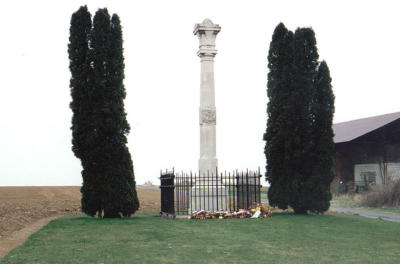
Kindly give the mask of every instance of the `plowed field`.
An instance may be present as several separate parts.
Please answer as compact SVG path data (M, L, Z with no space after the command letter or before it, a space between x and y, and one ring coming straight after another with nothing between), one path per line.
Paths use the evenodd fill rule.
M76 186L64 186L60 187L0 187L0 258L4 256L8 251L24 242L27 237L49 221L65 214L80 213L80 197L81 199L80 187ZM139 212L160 212L160 192L155 188L145 189L139 188L137 189L141 207Z

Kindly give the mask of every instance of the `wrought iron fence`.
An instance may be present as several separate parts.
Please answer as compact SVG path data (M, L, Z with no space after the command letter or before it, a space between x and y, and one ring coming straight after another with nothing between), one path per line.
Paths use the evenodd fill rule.
M220 210L233 212L242 209L246 209L255 202L260 203L261 199L260 193L261 189L260 178L261 178L260 169L256 171L240 171L219 173L217 168L215 173L207 173L207 175L198 173L180 173L170 172L162 173L160 178L161 182L161 213L171 215L181 214L183 215L196 210L218 211Z

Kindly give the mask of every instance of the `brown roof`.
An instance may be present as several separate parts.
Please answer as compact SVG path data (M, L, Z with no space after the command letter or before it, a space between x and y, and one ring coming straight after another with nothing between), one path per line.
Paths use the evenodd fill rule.
M335 134L334 139L335 143L347 142L359 137L379 128L392 122L400 118L400 111L395 113L387 114L383 115L360 119L344 122L333 124L333 129Z

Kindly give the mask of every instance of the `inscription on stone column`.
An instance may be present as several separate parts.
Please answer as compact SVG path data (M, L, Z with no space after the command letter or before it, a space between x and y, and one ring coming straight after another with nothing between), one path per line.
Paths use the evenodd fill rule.
M203 124L216 125L216 110L214 109L209 109L205 108L207 109L200 109L200 124Z

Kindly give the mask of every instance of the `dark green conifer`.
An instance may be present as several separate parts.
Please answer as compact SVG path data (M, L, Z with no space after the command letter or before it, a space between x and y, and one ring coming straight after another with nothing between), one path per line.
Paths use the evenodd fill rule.
M82 6L78 11L73 14L71 18L70 35L68 48L70 64L69 66L71 73L70 87L72 99L70 106L73 113L71 130L73 135L72 142L72 150L77 157L81 159L85 156L85 150L87 150L87 143L86 138L91 132L87 125L90 123L87 119L91 116L90 112L90 108L87 103L88 99L87 83L88 73L87 56L89 52L88 38L91 30L91 16L86 6Z
M122 33L119 19L115 14L111 22L107 9L101 9L96 12L94 17L91 43L93 52L94 86L92 94L92 103L94 111L94 123L95 131L94 140L96 145L93 150L93 157L96 161L94 171L98 180L98 197L104 217L111 218L123 216L129 216L134 213L138 209L139 204L136 192L132 163L130 154L126 145L127 141L126 135L129 133L130 128L127 122L123 101L126 95L124 85L123 87L124 69L122 39Z
M93 135L94 131L93 124L93 113L90 99L92 75L92 68L90 67L91 59L91 51L89 45L92 24L91 19L91 15L86 6L82 6L78 11L73 14L71 18L70 35L68 48L70 64L71 77L70 84L72 101L70 104L73 114L72 119L72 149L76 157L81 160L83 180L81 190L82 196L81 203L83 212L91 216L95 215L100 205L99 201L95 197L95 190L96 180L95 176L91 171L93 164L92 157L90 152L93 147Z
M269 100L267 110L268 115L267 128L264 138L266 142L265 152L267 161L266 178L270 185L268 196L270 204L285 210L289 205L298 214L305 214L309 211L317 213L327 211L331 197L329 186L333 178L332 166L333 142L332 121L334 108L333 103L334 99L330 82L329 69L324 61L318 68L318 54L314 31L310 28L298 28L294 35L281 23L275 29L271 43L269 53L268 96Z
M85 106L89 111L83 113L86 123L81 125L88 127L86 134L82 135L85 151L77 153L77 157L81 159L83 168L82 205L82 211L91 216L97 215L111 218L132 215L139 207L139 202L137 197L133 169L133 165L127 145L127 138L130 128L126 118L123 101L126 95L123 83L124 75L124 66L122 42L122 32L120 22L117 14L110 19L107 9L99 9L96 13L93 20L93 26L86 36L86 47L85 54L80 61L80 66L85 70L84 83L85 97L79 97L78 102L74 96L71 108L77 104ZM74 50L71 43L70 52ZM75 126L75 130L79 128L80 124Z
M287 148L286 140L290 129L290 121L287 102L291 94L293 53L293 33L287 30L283 23L280 23L275 29L271 40L268 58L268 65L269 71L268 76L267 93L269 100L267 108L267 112L268 116L266 133L264 135L264 140L266 141L265 152L267 162L266 171L266 179L270 184L268 195L269 203L282 209L286 209L288 205L288 199L289 195L287 185L291 178L290 168L286 166L291 150Z
M329 69L325 61L321 61L315 80L315 84L316 88L313 107L314 122L313 127L314 144L313 159L313 171L307 185L312 191L310 200L311 202L309 208L310 211L319 213L329 210L331 197L330 184L334 177L333 166L334 143L333 139L334 135L332 125L334 110L334 95L332 89Z
M288 165L291 169L292 175L289 185L289 205L293 208L295 212L300 214L307 213L310 203L310 188L307 187L308 180L311 175L314 162L312 158L314 149L313 126L313 115L312 110L316 88L314 82L318 65L318 53L314 31L310 28L299 28L295 31L294 38L293 82L291 95L288 101L289 115L291 118L291 135L287 138L292 154Z

